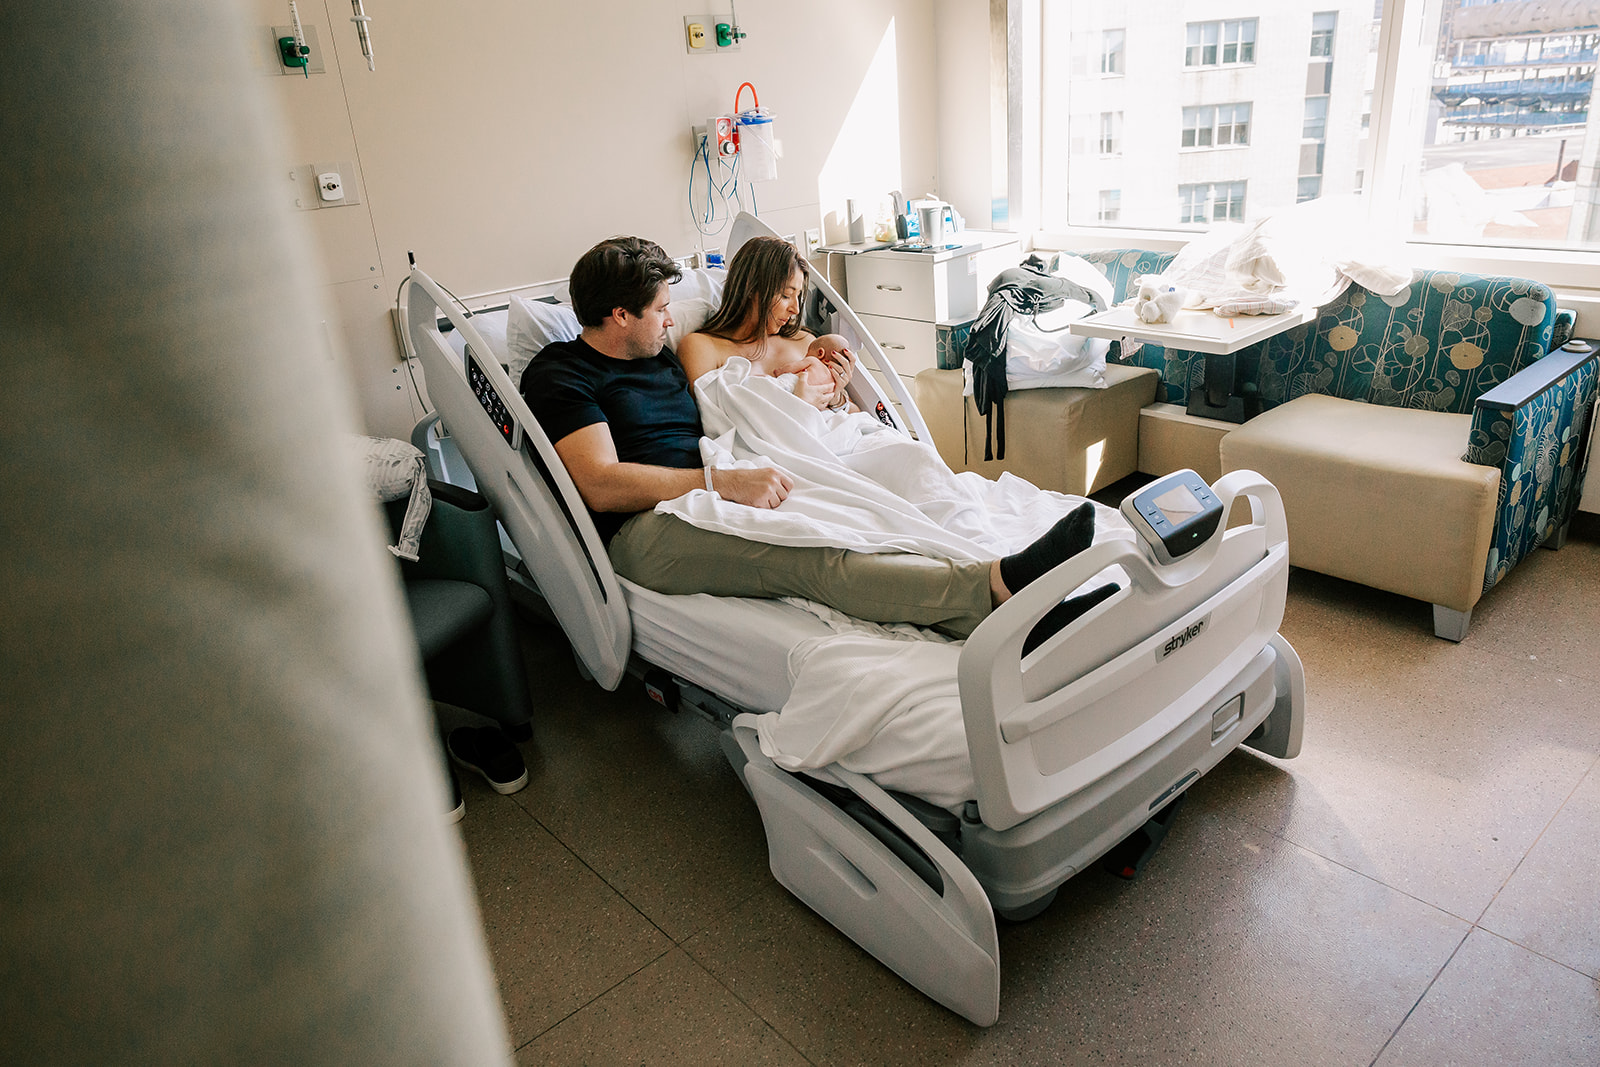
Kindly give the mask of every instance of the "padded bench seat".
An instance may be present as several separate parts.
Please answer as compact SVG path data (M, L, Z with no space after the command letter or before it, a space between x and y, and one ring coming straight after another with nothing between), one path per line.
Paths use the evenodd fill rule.
M1291 519L1290 564L1430 602L1451 611L1468 613L1481 595L1497 508L1500 470L1461 459L1472 416L1359 402L1309 393L1259 415L1223 437L1220 448L1223 470L1251 469L1262 474L1278 488Z
M963 396L964 376L961 370L924 370L915 377L916 400L942 457L954 471L975 471L993 480L1006 471L1048 490L1087 496L1137 470L1139 411L1154 401L1160 373L1148 368L1108 364L1105 369L1106 389L1042 388L1009 391L1004 401L1006 444L1003 460L983 460L987 419L979 414L974 399Z

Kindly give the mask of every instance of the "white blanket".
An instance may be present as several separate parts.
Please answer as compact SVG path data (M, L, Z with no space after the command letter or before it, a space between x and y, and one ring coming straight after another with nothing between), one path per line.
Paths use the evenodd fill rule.
M718 466L776 465L795 478L794 490L780 508L766 511L729 503L702 489L657 506L696 525L773 544L845 546L863 551L913 551L949 559L990 559L1025 546L1083 499L1043 490L1008 475L993 483L974 473L953 474L930 446L912 440L869 415L819 413L786 391L782 381L752 374L749 362L738 357L694 383L705 429L701 452ZM852 619L824 606L793 600L828 623L834 634L801 642L789 655L792 694L780 712L739 717L758 732L762 751L779 766L794 771L837 764L872 777L882 786L918 795L953 810L976 795L956 679L961 644L908 625L884 626ZM1096 541L1135 536L1117 511L1096 504Z
M715 493L698 489L656 507L698 527L777 545L839 547L865 552L905 551L956 561L988 560L1027 546L1082 499L1042 490L1008 474L993 482L975 473L952 473L931 445L914 440L865 413L819 412L788 392L783 381L753 374L749 361L735 356L694 384L705 433L701 446L704 461L715 468L772 466L787 472L795 483L790 495L778 509L757 509L723 500Z

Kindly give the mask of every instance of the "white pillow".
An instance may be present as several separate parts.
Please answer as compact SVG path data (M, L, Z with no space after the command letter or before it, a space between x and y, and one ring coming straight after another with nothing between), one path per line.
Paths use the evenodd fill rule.
M667 308L674 324L668 328L667 344L675 353L682 338L701 329L716 308L707 300L696 297L687 299L674 299Z
M727 273L725 269L696 268L684 270L682 279L669 285L669 299L674 302L690 299L703 299L714 309L720 304Z
M1091 338L1070 334L1065 327L1067 323L1092 313L1092 306L1070 299L1062 308L1039 316L1043 329L1030 316L1016 315L1010 323L1007 334L1007 377L1009 390L1070 387L1102 389L1108 387L1103 374L1110 341L1100 338ZM971 365L965 363L965 395L972 395Z
M520 388L520 378L527 364L549 343L576 339L581 334L581 326L573 309L569 305L548 303L513 295L509 301L506 332L508 355L508 372L512 382Z

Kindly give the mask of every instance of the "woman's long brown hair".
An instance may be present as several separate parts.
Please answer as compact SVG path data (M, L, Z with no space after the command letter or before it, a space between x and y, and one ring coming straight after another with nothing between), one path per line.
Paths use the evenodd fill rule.
M702 331L737 343L765 342L767 314L773 302L781 292L795 269L800 269L803 286L810 273L809 264L792 245L779 237L751 237L742 245L731 262L720 306L702 327ZM801 317L797 316L784 324L777 335L791 339L802 332ZM755 317L754 334L742 336L735 332L745 329L752 305L760 311Z

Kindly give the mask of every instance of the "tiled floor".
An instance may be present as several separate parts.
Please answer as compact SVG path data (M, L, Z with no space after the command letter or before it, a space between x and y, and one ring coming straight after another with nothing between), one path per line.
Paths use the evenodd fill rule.
M1302 756L1282 763L1241 751L1195 785L1162 850L1131 883L1091 870L1073 880L1040 918L1001 928L1002 994L1000 1023L980 1030L927 1000L795 900L770 878L758 813L724 760L713 729L694 715L668 716L630 684L612 694L580 681L558 631L529 624L526 642L540 716L527 746L531 786L506 798L471 779L463 830L512 1036L522 1064L935 1063L1600 1064L1600 523L1584 516L1564 550L1536 552L1478 607L1468 639L1457 646L1433 638L1428 606L1319 576L1295 571L1283 631L1305 662L1309 708Z

